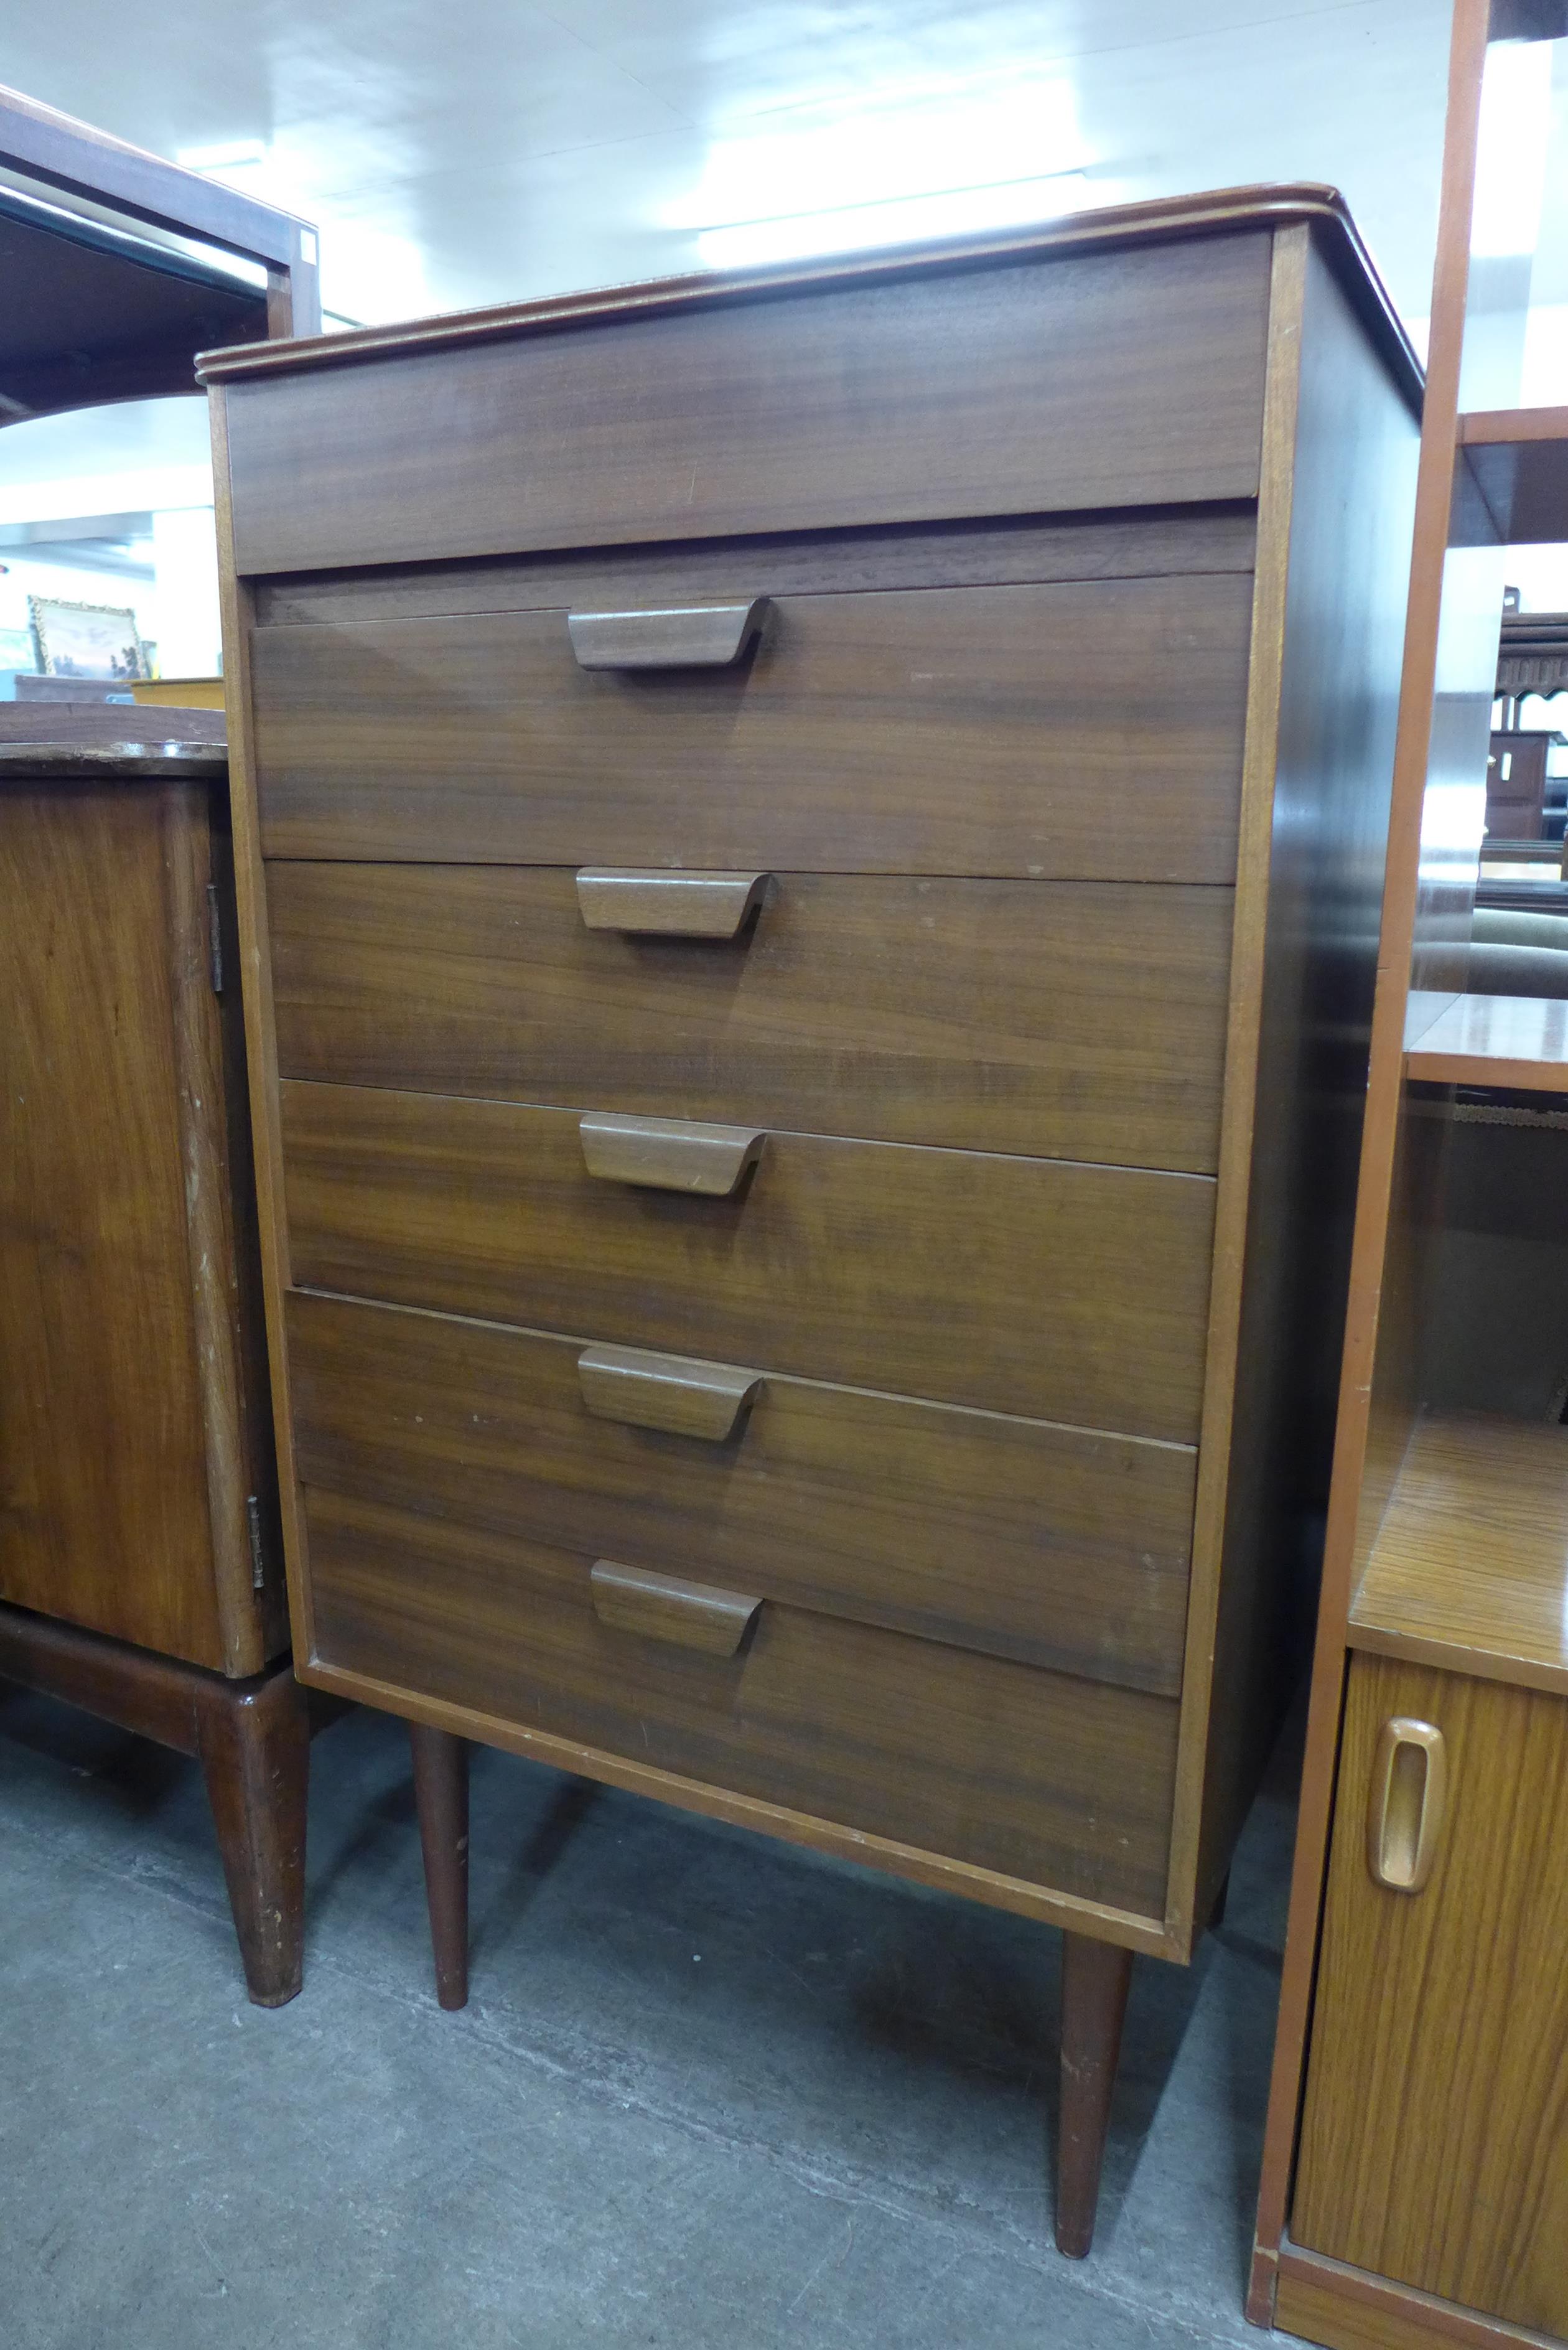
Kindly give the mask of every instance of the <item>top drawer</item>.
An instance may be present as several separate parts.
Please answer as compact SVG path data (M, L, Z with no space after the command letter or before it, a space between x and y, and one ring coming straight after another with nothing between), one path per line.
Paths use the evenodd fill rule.
M236 569L251 575L573 546L1015 513L1043 513L1255 496L1258 485L1271 235L1251 233L953 267L945 272L584 322L234 384L226 394Z

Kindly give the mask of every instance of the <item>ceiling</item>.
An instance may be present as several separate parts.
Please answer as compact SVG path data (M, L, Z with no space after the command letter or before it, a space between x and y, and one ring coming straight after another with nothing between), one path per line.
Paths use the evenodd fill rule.
M1407 320L1428 311L1446 68L1448 0L163 0L154 41L108 40L101 0L52 0L7 22L5 78L31 96L292 209L321 227L325 302L340 318L379 320L659 275L746 256L745 237L813 237L798 216L847 207L831 233L840 244L1261 180L1325 179L1343 187ZM979 187L982 193L900 212L888 200Z

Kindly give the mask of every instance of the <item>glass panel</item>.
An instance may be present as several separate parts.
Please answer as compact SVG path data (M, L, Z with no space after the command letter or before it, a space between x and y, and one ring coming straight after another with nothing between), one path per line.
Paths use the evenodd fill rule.
M46 674L78 679L84 693L128 698L135 678L213 678L221 668L218 592L207 404L200 395L121 403L11 423L0 430L0 699L37 698L49 691L35 681Z
M1483 87L1460 400L1467 411L1568 404L1568 42L1495 42L1488 52Z

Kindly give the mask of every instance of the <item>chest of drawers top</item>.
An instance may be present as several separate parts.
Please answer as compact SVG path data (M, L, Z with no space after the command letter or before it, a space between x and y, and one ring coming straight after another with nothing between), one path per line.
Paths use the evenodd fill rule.
M1021 514L1063 513L1256 498L1267 367L1272 231L1309 220L1391 363L1413 380L1413 364L1336 196L1321 187L1241 191L1078 217L1049 231L815 267L677 280L314 340L208 355L202 378L227 390L235 570L250 577L566 548Z

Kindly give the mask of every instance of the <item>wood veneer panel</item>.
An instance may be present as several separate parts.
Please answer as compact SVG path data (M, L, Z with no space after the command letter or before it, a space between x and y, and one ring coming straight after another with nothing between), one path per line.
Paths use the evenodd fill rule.
M595 1418L586 1408L577 1376L578 1343L505 1328L296 1294L288 1305L297 1451L303 1482L481 1532L643 1566L1167 1695L1178 1690L1194 1466L1189 1451L769 1377L732 1440L720 1445Z
M571 869L276 862L267 873L279 1061L284 1076L564 1104L1085 1160L1210 1172L1216 1160L1232 899L1224 889L776 875L756 920L729 942L632 936L586 928Z
M1355 1646L1568 1694L1568 1430L1558 1425L1519 1422L1477 1413L1426 1414L1417 1424L1350 1614L1350 1638Z
M1406 1053L1406 1072L1411 1079L1438 1084L1476 1086L1562 1093L1568 1092L1568 1004L1557 999L1463 994L1451 1001L1412 1041Z
M531 608L619 608L628 605L736 600L753 591L759 565L765 566L769 594L781 595L1251 571L1256 517L1250 503L1048 517L1027 515L844 532L792 533L632 547L557 551L507 558L276 577L257 581L254 600L256 626L341 623Z
M1443 2298L1556 2336L1568 2332L1568 1707L1562 1700L1378 1658L1352 1659L1292 2232L1300 2244ZM1430 1884L1415 1897L1376 1886L1366 1869L1366 1820L1374 1752L1384 1722L1394 1715L1418 1718L1439 1727L1448 1747L1449 1813Z
M1234 872L1250 594L1244 576L774 598L755 656L722 672L585 673L573 658L564 609L256 631L253 650L255 751L263 848L275 857L917 873L1228 882Z
M319 1659L681 1774L1075 1895L1158 1915L1161 1907L1176 1708L1172 1702L768 1602L738 1655L722 1659L600 1624L590 1603L591 1556L306 1488Z
M205 1440L185 1202L187 1128L182 1113L175 1004L186 960L205 965L204 928L180 930L180 868L204 851L205 793L150 786L14 784L0 793L0 1598L203 1665L223 1668L226 1653L215 1600Z
M1546 2336L1531 2329L1518 2328L1307 2251L1287 2241L1280 2249L1275 2325L1280 2333L1300 2336L1333 2350L1555 2350Z
M289 1081L282 1088L286 1195L294 1277L302 1285L1070 1423L1189 1442L1196 1438L1203 1368L1214 1186L1203 1178L771 1132L747 1180L731 1196L696 1196L595 1178L587 1170L576 1111Z
M236 567L246 575L672 537L1241 497L1256 492L1270 238L1258 232L1016 262L906 280L818 286L808 296L598 321L439 350L422 349L228 386Z

